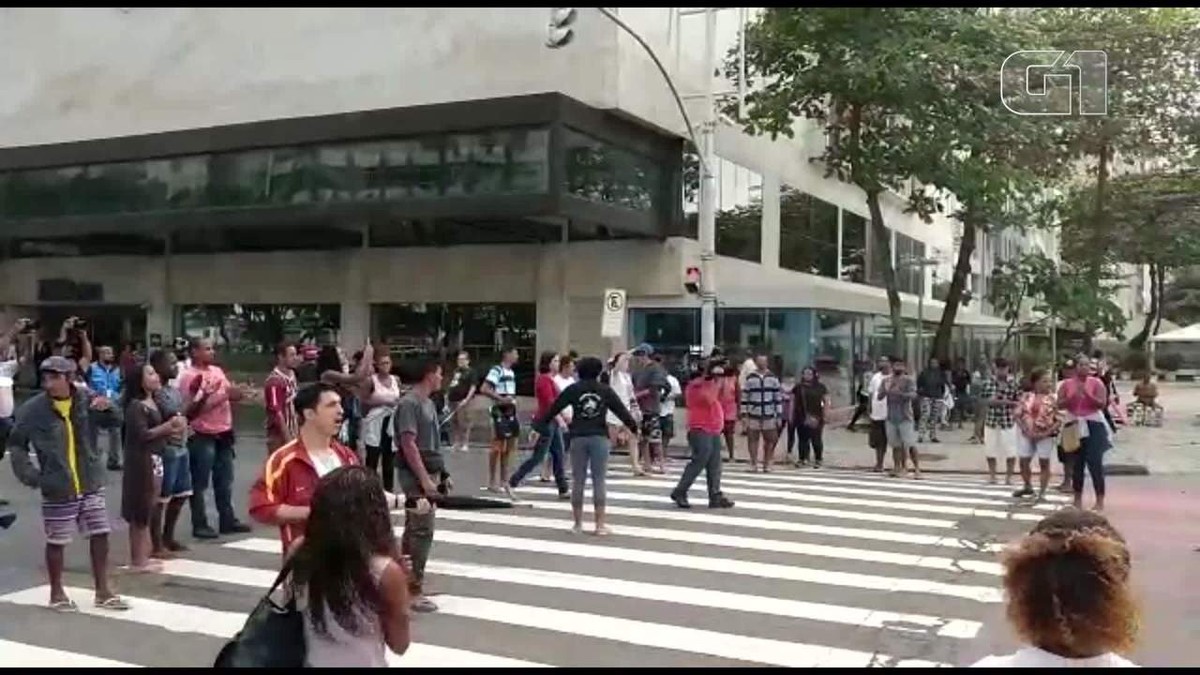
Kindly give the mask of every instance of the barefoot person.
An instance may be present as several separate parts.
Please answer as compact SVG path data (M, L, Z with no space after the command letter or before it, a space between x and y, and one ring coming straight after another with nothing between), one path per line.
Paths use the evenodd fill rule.
M163 472L163 455L168 438L182 434L186 428L186 420L180 413L166 418L155 402L155 396L161 388L161 382L157 372L151 364L133 366L124 376L126 390L123 408L125 424L121 510L122 518L129 524L130 568L135 571L157 571L162 567L151 559L151 553L162 550L160 538L162 512L155 508L161 491Z
M60 611L78 611L77 606L66 594L63 584L65 547L71 541L73 526L88 540L95 588L95 604L100 609L125 610L130 606L112 591L108 579L109 524L104 493L106 477L104 457L92 443L88 427L89 397L72 384L76 371L75 363L64 357L51 356L39 365L44 391L25 402L18 410L8 441L14 473L21 483L41 490L43 519L46 536L45 558L50 588L50 608ZM35 467L30 457L31 449L41 459Z

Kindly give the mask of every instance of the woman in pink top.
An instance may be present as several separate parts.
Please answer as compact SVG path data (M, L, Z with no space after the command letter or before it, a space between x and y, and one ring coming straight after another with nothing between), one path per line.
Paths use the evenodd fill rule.
M681 508L691 508L686 495L701 471L705 471L710 508L731 508L734 504L719 490L722 464L720 448L721 434L727 424L718 391L725 372L726 364L720 361L710 361L703 376L694 378L686 385L685 402L687 410L688 441L692 456L670 498ZM733 378L736 383L736 372Z
M1106 386L1095 374L1090 359L1082 355L1076 359L1075 377L1064 381L1061 386L1058 407L1068 412L1068 423L1073 421L1079 426L1080 446L1072 463L1072 484L1074 505L1081 509L1085 466L1091 477L1096 498L1094 509L1098 511L1104 510L1105 482L1103 466L1103 454L1109 447L1108 427L1102 412L1106 405Z

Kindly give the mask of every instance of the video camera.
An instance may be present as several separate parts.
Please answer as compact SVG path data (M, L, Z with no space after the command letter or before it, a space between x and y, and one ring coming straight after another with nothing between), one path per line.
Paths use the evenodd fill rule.
M16 321L20 327L18 332L22 334L27 334L34 333L40 330L41 326L40 321L33 319L23 318Z

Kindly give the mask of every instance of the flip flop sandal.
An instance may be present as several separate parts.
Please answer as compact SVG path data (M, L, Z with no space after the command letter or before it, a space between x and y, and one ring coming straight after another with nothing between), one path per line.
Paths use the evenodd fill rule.
M611 530L606 526L595 528L594 532L595 536L602 537L611 535Z
M69 599L65 599L52 602L48 605L48 608L57 612L66 613L75 613L79 612L79 609L75 602Z
M101 601L100 599L96 601L95 606L100 609L116 611L125 611L131 608L129 604L123 598L114 595Z

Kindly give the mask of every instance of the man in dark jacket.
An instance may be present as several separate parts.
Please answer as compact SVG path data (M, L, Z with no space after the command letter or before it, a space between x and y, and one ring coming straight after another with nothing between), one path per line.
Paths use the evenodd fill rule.
M89 400L87 394L73 385L76 365L66 357L53 356L43 360L39 367L43 392L26 401L16 412L14 425L8 439L14 473L21 483L41 490L44 527L47 538L45 552L50 588L50 608L60 611L79 611L63 587L64 548L71 541L73 525L88 539L95 584L95 606L100 609L127 610L130 606L110 589L108 577L108 534L110 530L104 494L106 477L104 457L95 446L89 428ZM30 450L37 454L37 467L30 459Z
M924 442L925 431L928 430L931 442L938 443L937 432L942 415L947 378L945 373L941 368L937 358L930 358L926 369L921 372L917 379L917 388L920 401L920 418L918 422L918 442Z

